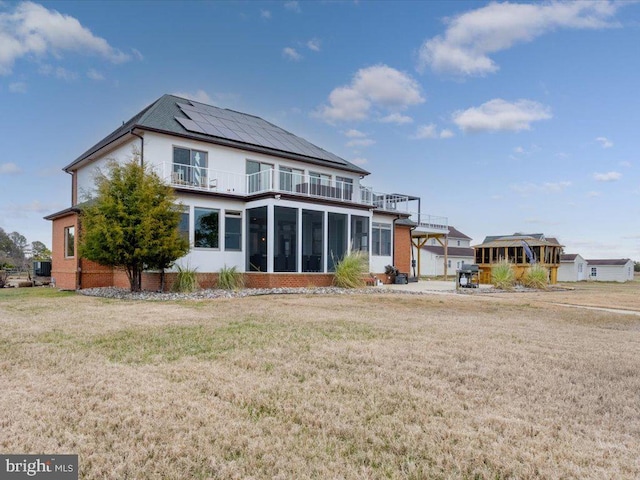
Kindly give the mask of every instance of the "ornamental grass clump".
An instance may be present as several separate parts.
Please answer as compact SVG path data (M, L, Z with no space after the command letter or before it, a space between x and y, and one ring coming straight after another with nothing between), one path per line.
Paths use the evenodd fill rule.
M172 288L173 292L190 293L200 288L197 280L197 268L192 268L187 265L187 266L176 265L177 271L177 276Z
M524 275L522 279L522 285L529 288L542 289L546 289L548 285L549 279L549 273L547 268L539 264L533 264L527 271Z
M218 276L217 284L218 288L228 290L236 290L244 288L244 278L242 273L238 272L236 267L227 267L226 265L220 269Z
M366 284L364 276L366 272L368 264L368 257L365 252L357 250L353 250L344 256L337 264L335 269L333 282L335 286L342 288L363 288Z
M496 288L504 290L509 290L513 288L515 284L515 274L511 265L508 261L504 260L493 265L491 272L491 282Z

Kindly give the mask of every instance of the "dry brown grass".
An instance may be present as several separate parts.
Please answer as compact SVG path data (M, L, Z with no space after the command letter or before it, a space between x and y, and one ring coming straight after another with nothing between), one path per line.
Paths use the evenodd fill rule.
M637 411L640 388L640 317L549 305L527 294L448 296L281 296L170 303L118 302L28 288L31 293L0 292L0 451L7 453L79 453L81 478L187 478L348 478L640 478L640 419Z

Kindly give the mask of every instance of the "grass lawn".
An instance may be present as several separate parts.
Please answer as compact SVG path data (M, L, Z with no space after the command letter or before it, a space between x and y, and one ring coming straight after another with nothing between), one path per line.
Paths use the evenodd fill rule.
M563 293L480 295L284 295L165 303L106 300L41 288L0 290L0 448L3 453L78 453L82 479L167 479L444 478L494 479L511 478L640 478L640 422L640 316L563 307L553 303L580 303L580 294L593 301L599 290L591 286ZM633 309L634 289L605 285L601 301L621 293Z

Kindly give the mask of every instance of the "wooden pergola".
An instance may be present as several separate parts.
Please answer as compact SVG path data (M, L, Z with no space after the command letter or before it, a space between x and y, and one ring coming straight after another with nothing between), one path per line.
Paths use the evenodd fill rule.
M428 240L434 237L440 245L444 248L444 274L446 280L448 273L447 269L448 265L448 235L443 233L421 232L414 231L412 234L412 245L416 248L417 256L417 276L421 277L421 248L426 245Z
M551 284L557 283L557 270L560 265L560 258L563 248L555 239L549 240L540 235L533 236L527 235L513 235L502 237L488 237L483 244L473 246L475 253L475 263L480 267L480 283L491 283L491 269L498 263L505 260L513 265L517 279L521 278L530 267L532 263L527 250L534 256L535 262L549 270L549 280Z

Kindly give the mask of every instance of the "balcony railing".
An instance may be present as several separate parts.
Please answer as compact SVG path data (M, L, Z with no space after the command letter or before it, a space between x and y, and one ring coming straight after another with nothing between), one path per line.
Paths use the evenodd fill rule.
M163 166L163 178L174 187L245 196L268 192L279 192L343 202L362 204L378 209L410 213L413 221L417 222L420 216L420 225L429 228L447 228L447 218L428 215L420 215L411 211L410 197L396 194L377 193L370 188L345 181L338 181L312 175L269 169L251 174L240 174L185 164L169 163Z

